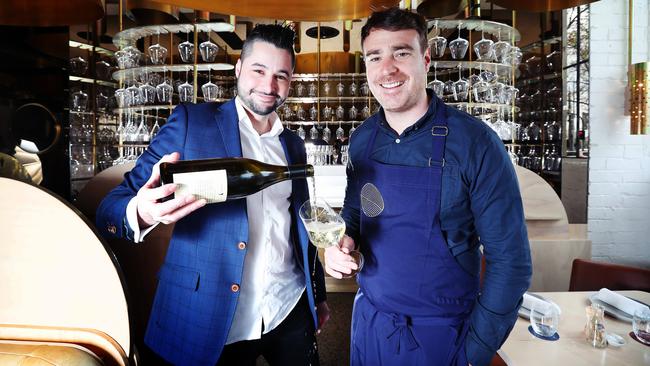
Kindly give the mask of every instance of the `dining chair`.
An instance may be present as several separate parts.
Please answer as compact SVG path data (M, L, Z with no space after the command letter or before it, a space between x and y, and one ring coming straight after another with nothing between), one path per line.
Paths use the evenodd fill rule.
M616 264L579 259L573 259L570 281L569 291L597 291L603 288L607 288L611 290L638 290L650 292L650 269L646 269Z

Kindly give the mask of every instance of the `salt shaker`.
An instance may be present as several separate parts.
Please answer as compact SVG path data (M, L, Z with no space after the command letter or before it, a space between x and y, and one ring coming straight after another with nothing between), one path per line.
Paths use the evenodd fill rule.
M604 307L594 303L590 306L586 307L586 313L587 321L585 325L584 331L586 339L594 348L603 348L607 346L607 342L604 321Z

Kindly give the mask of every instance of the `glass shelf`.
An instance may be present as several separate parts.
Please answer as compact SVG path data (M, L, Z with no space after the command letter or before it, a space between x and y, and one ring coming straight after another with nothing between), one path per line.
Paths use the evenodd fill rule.
M499 75L510 74L512 71L512 66L504 64L491 62L469 61L432 61L429 69L432 70L436 68L438 73L446 73L451 71L447 69L453 69L456 73L459 66L464 70L479 70L495 71ZM428 72L432 75L432 71Z
M69 78L70 81L76 81L84 83L93 84L97 84L103 86L112 87L117 88L118 87L117 83L108 81L94 79L83 77L70 75Z
M508 104L485 103L455 102L445 102L445 104L456 108L460 107L471 108L479 108L497 110L508 111L512 111L514 107L514 113L519 112L519 107Z
M348 103L353 102L362 101L366 101L370 100L373 101L376 99L372 96L359 96L357 97L304 97L290 97L286 99L286 103L292 103L315 104L320 100L321 103L331 103L340 101Z
M320 121L289 121L283 120L282 123L286 125L300 125L307 126L316 125L320 125L324 126L326 122L322 120ZM338 126L339 124L343 125L354 124L360 124L365 120L343 120L339 121L335 120L333 121L327 121L327 126Z
M71 40L69 40L69 47L72 48L78 48L84 50L88 50L111 57L115 56L114 55L114 51L99 46L95 46L88 44L79 42Z
M184 24L177 24L155 25L136 27L127 29L116 34L113 38L113 44L121 48L127 46L134 45L136 41L142 38L159 34L178 33L187 33L195 31L202 32L234 32L234 27L231 23L217 22L208 22L210 23Z
M136 113L145 111L166 110L171 110L175 108L179 104L167 104L165 105L147 105L118 108L113 109L113 112L117 114L120 113ZM215 102L227 102L232 98L220 98L215 100ZM201 99L200 97L197 99Z
M235 69L233 65L225 63L205 63L201 64L187 64L167 65L145 66L137 67L115 71L112 76L113 80L126 81L131 81L139 77L144 72L160 73L165 72L185 72L194 71L195 67L197 71L227 71ZM230 78L234 81L234 77L228 77Z
M432 29L427 38L430 38L438 34L434 34L436 30L434 26L437 24L437 29L457 29L460 23L461 29L465 29L473 31L483 32L492 35L496 37L500 35L501 40L508 41L512 41L513 37L516 43L521 39L520 33L514 28L506 24L491 21L475 19L454 20L440 19L429 20L427 26Z
M320 80L332 81L341 80L361 79L365 80L367 74L363 73L320 73ZM315 81L318 79L319 75L315 73L297 73L292 76L292 81Z

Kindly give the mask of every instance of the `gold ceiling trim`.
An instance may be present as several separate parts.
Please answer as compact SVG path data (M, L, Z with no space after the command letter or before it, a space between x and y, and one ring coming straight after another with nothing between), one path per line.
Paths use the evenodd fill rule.
M0 25L23 26L61 26L92 23L104 16L105 12L104 0L2 0L0 3Z
M522 0L488 0L494 4L508 9L520 11L539 12L555 11L565 9L571 8L592 3L599 0Z
M365 18L373 11L379 10L399 5L399 0L335 0L329 1L323 0L203 0L154 0L180 7L208 11L223 14L231 14L246 17L255 17L273 19L288 19L298 21L330 21Z

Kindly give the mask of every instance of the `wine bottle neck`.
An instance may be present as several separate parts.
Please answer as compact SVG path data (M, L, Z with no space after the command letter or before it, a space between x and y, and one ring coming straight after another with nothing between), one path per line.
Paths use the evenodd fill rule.
M312 165L306 164L308 165L291 165L288 167L288 171L289 179L293 179L310 177L314 176L314 169Z

